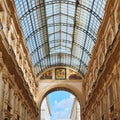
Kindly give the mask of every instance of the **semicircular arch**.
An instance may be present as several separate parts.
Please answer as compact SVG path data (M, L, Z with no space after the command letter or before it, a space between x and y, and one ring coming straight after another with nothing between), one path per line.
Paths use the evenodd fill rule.
M38 100L39 98L38 102L38 106L40 107L43 100L49 93L56 91L62 90L72 93L75 97L76 95L76 97L78 100L80 104L82 110L82 108L84 104L84 100L85 102L84 98L85 98L83 94L82 94L80 90L79 90L73 86L68 84L69 83L57 83L53 85L50 85L44 89L43 90L43 91L39 93L38 98L39 96Z

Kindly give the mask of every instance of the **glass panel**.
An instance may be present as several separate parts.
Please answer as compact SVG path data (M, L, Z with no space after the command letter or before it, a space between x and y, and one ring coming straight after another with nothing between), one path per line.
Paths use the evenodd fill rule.
M97 33L103 17L105 8L106 0L78 0L80 1L74 0L15 0L15 2L20 22L23 29L24 35L30 54L33 65L35 69L36 75L37 75L48 67L55 65L63 64L66 65L73 67L77 70L82 72L84 74L86 73L88 64L90 60L91 53L97 38Z

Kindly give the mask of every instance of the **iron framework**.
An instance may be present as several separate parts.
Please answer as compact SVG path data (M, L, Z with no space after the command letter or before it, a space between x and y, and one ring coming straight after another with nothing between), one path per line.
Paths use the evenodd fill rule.
M84 75L86 75L85 74L87 70L89 61L91 57L92 50L95 44L99 27L103 18L105 6L106 4L106 0L14 0L17 9L18 15L21 25L23 29L24 35L27 45L28 46L31 58L36 74L37 75L38 75L46 69L52 66L59 66L63 65L73 67Z

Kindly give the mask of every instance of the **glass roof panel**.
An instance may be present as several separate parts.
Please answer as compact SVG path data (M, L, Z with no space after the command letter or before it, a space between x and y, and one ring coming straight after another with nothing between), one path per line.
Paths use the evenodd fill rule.
M95 44L97 36L97 33L103 17L105 8L106 0L14 0L17 9L18 15L21 25L23 29L24 35L30 54L33 65L35 69L36 75L38 75L42 72L49 67L59 65L64 65L69 66L74 68L80 72L84 75L86 73L89 61L91 56L92 50Z

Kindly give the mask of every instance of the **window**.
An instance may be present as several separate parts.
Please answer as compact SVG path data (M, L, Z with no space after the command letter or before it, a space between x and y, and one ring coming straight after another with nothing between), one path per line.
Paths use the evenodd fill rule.
M113 112L114 110L114 98L113 93L113 89L112 85L110 85L109 90L109 95L110 99L109 97L110 101L110 111Z
M104 99L102 98L101 104L101 108L102 120L104 120Z
M18 113L20 116L20 99L18 97Z
M10 113L11 107L10 108L11 101L11 86L9 84L8 93L8 108L7 108Z
M16 101L16 96L14 96L14 101L13 110L15 114Z
M20 118L19 114L18 116L17 114L17 120L21 119Z

